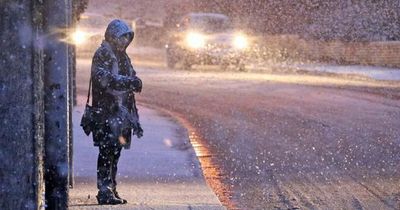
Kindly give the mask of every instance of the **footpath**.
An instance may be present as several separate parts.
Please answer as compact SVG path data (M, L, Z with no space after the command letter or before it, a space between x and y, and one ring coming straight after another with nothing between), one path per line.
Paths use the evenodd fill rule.
M74 210L117 209L148 210L146 209L173 210L187 209L198 210L204 209L211 210L225 210L214 193L206 183L201 170L200 164L190 143L185 129L167 117L161 115L155 111L144 107L139 107L144 135L141 139L133 138L130 151L123 148L118 166L117 183L117 188L121 197L126 198L129 204L121 205L98 205L95 197L97 193L96 180L96 171L98 148L93 146L92 139L84 134L79 124L83 110L83 106L78 106L73 111L74 144L73 149L74 173L74 186L70 191L69 209Z

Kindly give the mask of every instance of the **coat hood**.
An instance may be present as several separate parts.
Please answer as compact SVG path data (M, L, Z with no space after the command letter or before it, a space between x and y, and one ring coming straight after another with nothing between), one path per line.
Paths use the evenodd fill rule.
M105 40L111 44L111 45L115 46L117 42L117 39L126 34L129 34L130 40L128 45L131 43L134 37L134 33L132 29L130 28L128 24L121 20L117 19L111 21L108 26L105 33Z

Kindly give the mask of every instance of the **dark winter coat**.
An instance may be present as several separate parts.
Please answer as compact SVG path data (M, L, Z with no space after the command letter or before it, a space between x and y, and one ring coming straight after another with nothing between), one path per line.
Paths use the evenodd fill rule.
M100 108L100 112L97 118L96 128L93 134L93 140L95 146L106 144L114 145L118 144L118 140L119 136L124 136L128 143L122 146L126 149L130 148L132 132L140 137L142 131L140 125L138 111L136 105L134 92L141 92L142 81L137 77L130 60L125 50L117 50L118 40L121 36L129 37L129 43L123 48L125 49L133 39L134 33L127 24L120 20L114 20L109 24L105 34L105 39L95 53L92 62L91 74L92 80L92 101L93 107Z

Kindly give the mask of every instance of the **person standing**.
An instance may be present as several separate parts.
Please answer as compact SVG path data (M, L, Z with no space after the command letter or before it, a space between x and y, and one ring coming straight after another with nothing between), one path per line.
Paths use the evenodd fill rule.
M124 204L128 202L119 196L117 189L116 175L118 162L122 148L129 149L131 142L131 138L134 134L139 138L143 136L143 130L139 122L139 117L135 99L135 93L140 93L142 89L142 81L137 75L125 50L134 38L134 32L124 21L116 19L110 22L105 33L105 38L102 43L93 56L91 72L92 92L92 106L99 110L99 115L96 119L95 127L93 131L93 137L94 145L99 147L99 153L97 165L97 183L98 193L96 197L100 205L107 204Z

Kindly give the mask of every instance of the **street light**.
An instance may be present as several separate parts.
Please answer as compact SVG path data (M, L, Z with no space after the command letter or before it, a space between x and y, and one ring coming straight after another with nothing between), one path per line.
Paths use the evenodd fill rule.
M77 30L73 32L72 37L73 42L75 45L79 45L84 43L84 41L85 43L88 37L88 34L87 33L82 31L78 29Z

